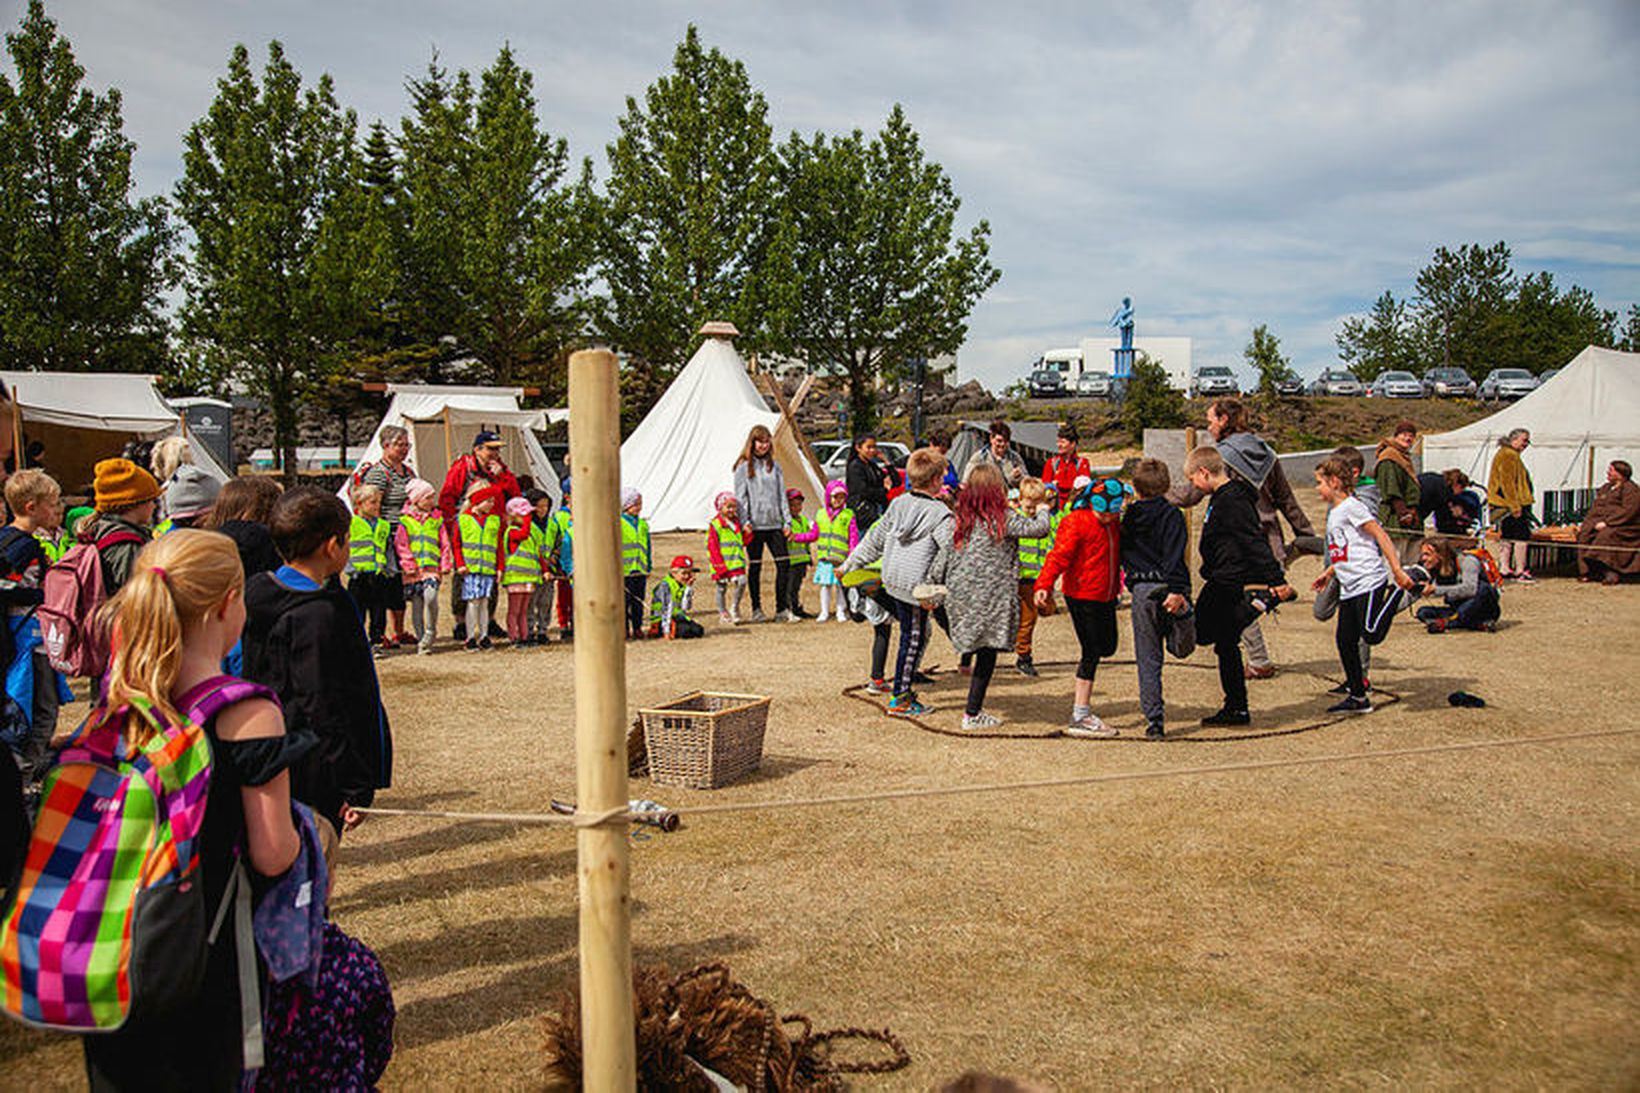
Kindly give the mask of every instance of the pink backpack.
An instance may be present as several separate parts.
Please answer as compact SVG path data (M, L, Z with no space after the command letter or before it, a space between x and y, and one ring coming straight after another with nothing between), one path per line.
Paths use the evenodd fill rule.
M66 675L97 678L105 672L109 658L109 636L98 628L98 612L108 598L103 579L101 548L121 543L142 543L142 538L132 531L115 531L94 542L74 546L46 571L42 584L43 601L36 611L43 647L53 667Z

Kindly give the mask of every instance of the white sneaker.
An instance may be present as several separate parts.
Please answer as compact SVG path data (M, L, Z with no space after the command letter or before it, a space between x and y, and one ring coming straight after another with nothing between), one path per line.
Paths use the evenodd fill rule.
M812 620L818 623L824 623L831 620L830 619L829 615L825 613L820 613Z
M835 620L838 622L845 622L849 621L847 614L843 609L839 608L835 616Z
M775 616L775 622L787 623L797 621L797 617L789 610L785 610L777 613Z
M750 620L755 623L763 623L768 621L767 615L760 609L754 609Z
M1064 730L1065 735L1080 738L1107 739L1119 736L1120 731L1107 725L1096 715L1091 713L1084 717L1070 721Z
M732 615L726 611L720 611L719 618L721 625L734 625L735 621Z
M980 713L972 715L965 714L962 720L962 729L966 731L981 731L994 729L1002 725L1001 719L988 713L981 711Z

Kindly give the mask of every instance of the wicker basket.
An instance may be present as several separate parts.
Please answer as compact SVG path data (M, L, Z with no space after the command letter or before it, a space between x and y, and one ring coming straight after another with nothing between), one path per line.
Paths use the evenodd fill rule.
M656 784L708 789L720 787L759 769L770 702L770 697L697 691L661 706L640 710L651 778Z

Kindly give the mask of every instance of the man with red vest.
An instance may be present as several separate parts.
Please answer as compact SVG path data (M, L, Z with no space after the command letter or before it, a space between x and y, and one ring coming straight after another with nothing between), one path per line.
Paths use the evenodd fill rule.
M1072 495L1074 482L1080 477L1092 478L1092 469L1087 459L1078 453L1079 433L1074 424L1068 422L1060 425L1056 445L1057 453L1046 461L1042 476L1044 483L1053 487L1053 505L1056 512L1061 508L1063 499L1067 499Z
M494 486L500 489L503 496L496 508L501 511L509 499L522 496L522 491L516 478L501 459L502 444L500 435L484 429L475 436L471 453L458 458L450 467L440 493L439 504L449 535L456 568L463 565L457 518L465 502L468 489L476 482L480 487ZM461 598L461 581L454 579L451 583L451 603L457 640L465 639L464 602ZM481 639L486 635L470 635L475 639Z

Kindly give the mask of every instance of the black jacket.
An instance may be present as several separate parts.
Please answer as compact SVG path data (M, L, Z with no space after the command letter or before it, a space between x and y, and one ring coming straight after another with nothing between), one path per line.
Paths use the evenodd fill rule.
M1250 483L1238 478L1233 478L1213 492L1204 521L1200 542L1201 576L1206 581L1240 587L1249 584L1279 585L1285 582L1284 570L1271 552L1258 512L1258 492Z
M356 603L335 578L317 590L308 591L284 585L273 573L259 573L248 580L246 588L247 619L243 635L244 677L273 688L283 705L287 731L314 735L319 743L292 768L292 796L308 804L340 829L341 805L369 806L376 790L390 785L393 743L369 645Z
M282 561L269 531L264 525L253 521L231 520L224 523L219 530L235 542L247 580L257 573L277 570L282 565Z
M1123 513L1120 540L1121 563L1129 586L1142 582L1165 584L1169 592L1188 596L1192 588L1186 559L1187 531L1183 515L1164 496L1138 500Z
M862 535L881 517L889 502L888 493L892 479L886 465L861 459L857 453L851 453L847 464L845 481L849 506L854 512Z

